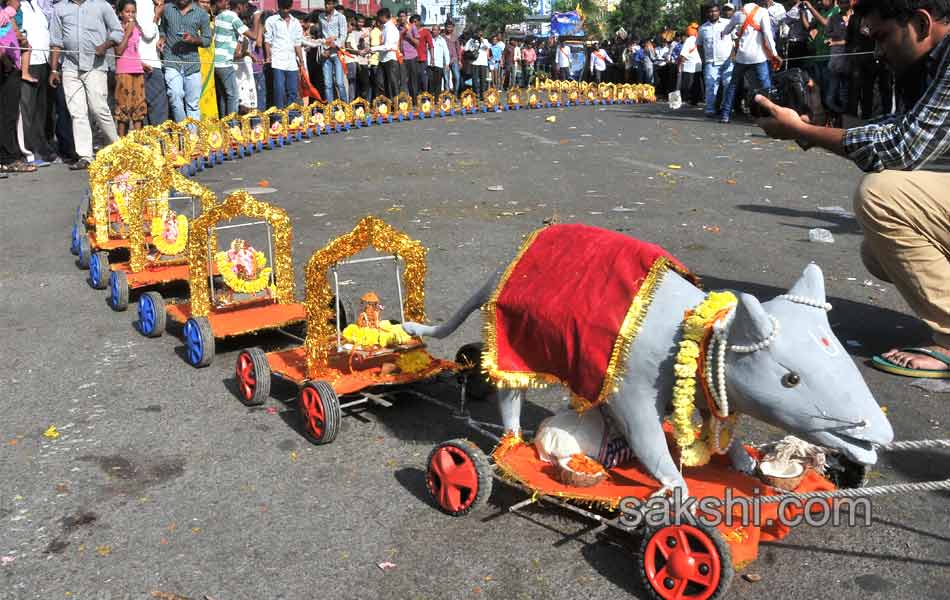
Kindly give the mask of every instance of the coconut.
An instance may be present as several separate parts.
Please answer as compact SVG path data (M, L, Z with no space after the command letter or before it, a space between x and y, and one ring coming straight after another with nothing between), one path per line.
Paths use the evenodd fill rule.
M761 480L774 487L786 490L793 490L798 486L804 477L806 469L800 462L794 461L764 461L760 463L758 468Z
M560 482L570 486L579 487L591 487L600 482L606 476L606 472L598 462L586 456L579 454L558 459L554 464L556 468L556 477ZM575 469L573 465L579 465L582 469Z

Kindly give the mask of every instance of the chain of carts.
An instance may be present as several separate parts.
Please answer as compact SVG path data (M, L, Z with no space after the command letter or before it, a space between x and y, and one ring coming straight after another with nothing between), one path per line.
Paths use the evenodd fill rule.
M486 399L493 391L481 372L481 344L466 344L451 361L432 356L419 338L391 347L363 347L345 342L340 335L347 324L338 275L341 266L370 261L392 261L402 320L424 320L423 277L406 278L411 261L426 260L423 246L375 217L364 218L348 235L347 253L331 244L314 252L307 261L305 301L297 300L290 253L291 221L284 210L238 191L219 203L211 192L187 177L226 159L238 159L268 147L276 148L321 131L307 127L247 143L188 156L167 174L168 187L159 195L126 172L125 163L142 158L140 149L129 146L116 150L113 169L102 172L76 213L71 233L71 249L92 288L106 290L108 305L117 312L136 306L135 329L145 337L160 337L166 330L178 332L184 343L184 359L194 367L206 367L214 360L217 341L229 339L242 346L256 334L270 331L286 342L275 351L252 347L239 350L234 370L238 400L250 407L268 402L273 378L290 382L297 387L296 403L300 430L312 444L331 444L339 433L343 417L358 408L393 406L395 392L412 394L446 409L495 449L488 454L470 439L454 439L435 446L427 459L426 486L434 504L449 515L463 516L485 505L496 482L524 491L529 497L509 508L513 512L530 505L557 507L591 521L595 532L610 530L640 537L637 567L647 594L665 600L705 600L724 596L736 569L755 559L759 541L781 538L788 532L772 528L693 525L628 526L619 509L621 498L647 499L659 486L635 461L609 470L606 487L595 497L557 481L548 467L539 462L531 444L503 434L501 426L473 419L466 407L468 401ZM219 239L254 226L266 231L266 250L250 252L261 285L229 287L229 253L218 249ZM727 487L749 496L777 493L757 479L738 475L724 463L711 465L721 471L723 484L710 484L709 472L701 481L687 477L690 489L722 498ZM866 473L853 464L841 464L831 472L826 488L863 485ZM433 381L458 383L457 404L426 394L424 385ZM425 360L411 370L392 368L410 353ZM354 251L376 250L374 258L353 258Z

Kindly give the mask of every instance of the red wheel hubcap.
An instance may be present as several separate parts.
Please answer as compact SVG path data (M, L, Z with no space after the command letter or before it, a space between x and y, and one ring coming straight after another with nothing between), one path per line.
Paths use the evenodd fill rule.
M689 525L673 525L664 528L655 533L646 546L644 561L647 578L656 593L666 600L704 600L713 595L719 584L721 571L719 554L711 539L701 530Z
M442 446L434 454L430 462L428 478L431 491L441 506L448 511L457 512L466 509L474 502L478 489L478 476L476 468L470 457L462 450L453 446Z
M323 435L325 423L325 415L323 402L316 390L310 387L305 387L301 393L301 397L308 427L312 435L317 439L321 439Z
M242 352L239 357L236 367L236 376L242 393L245 398L249 400L253 398L254 393L256 386L256 375L251 357L248 353Z

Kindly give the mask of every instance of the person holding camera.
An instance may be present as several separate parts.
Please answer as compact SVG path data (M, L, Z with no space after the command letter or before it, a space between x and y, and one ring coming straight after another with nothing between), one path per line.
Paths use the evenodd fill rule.
M912 377L950 378L950 205L947 201L950 174L938 168L950 155L950 0L862 0L853 8L875 41L877 54L897 73L915 72L920 67L926 86L905 114L889 115L847 130L817 126L791 109L780 106L759 95L755 100L771 115L758 123L771 138L792 139L823 148L850 159L866 173L855 193L854 208L864 233L861 254L864 264L874 276L893 283L905 301L932 331L932 341L914 347L894 348L873 358L873 365L883 371Z

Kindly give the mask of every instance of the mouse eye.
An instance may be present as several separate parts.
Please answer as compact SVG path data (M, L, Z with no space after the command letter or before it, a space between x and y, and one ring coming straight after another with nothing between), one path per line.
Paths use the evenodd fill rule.
M793 372L789 372L782 377L781 381L783 386L787 388L791 388L796 386L801 382L800 377L797 373Z

